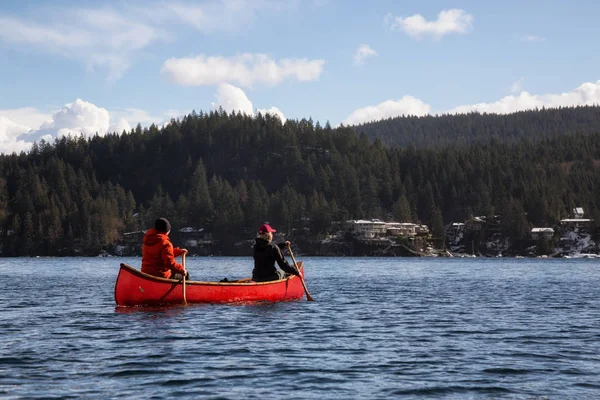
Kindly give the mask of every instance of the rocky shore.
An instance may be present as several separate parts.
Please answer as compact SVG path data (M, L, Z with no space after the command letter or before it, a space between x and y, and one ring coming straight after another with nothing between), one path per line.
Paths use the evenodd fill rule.
M597 257L600 253L600 246L591 233L576 231L567 232L552 242L528 241L513 243L510 239L497 235L485 242L477 244L464 240L442 246L436 246L435 241L427 236L401 239L391 238L360 239L346 235L333 236L323 239L297 238L289 238L293 243L295 253L303 256L368 257L556 257L560 258ZM249 239L232 243L223 244L213 241L189 248L190 256L251 256L254 239ZM141 243L140 246L130 247L119 246L108 250L103 254L125 256L141 256ZM281 236L274 239L278 242L288 238Z

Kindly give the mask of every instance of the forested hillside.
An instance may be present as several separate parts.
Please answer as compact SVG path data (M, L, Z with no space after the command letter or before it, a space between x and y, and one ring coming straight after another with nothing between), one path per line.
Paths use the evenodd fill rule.
M524 111L506 115L470 113L471 114L415 117L398 117L359 125L354 127L357 133L365 133L369 139L379 139L384 145L393 146L442 147L450 145L463 146L478 143L489 143L492 138L502 142L516 142L523 139L536 140L562 135L569 135L577 133L586 134L597 134L600 123L600 106L582 106L577 107L556 108L533 111Z
M191 114L160 129L138 127L131 132L87 139L63 137L51 144L36 145L31 152L0 156L0 222L2 229L3 255L97 254L101 249L116 243L124 231L148 228L157 216L167 216L175 229L185 226L203 227L211 231L216 240L231 241L251 237L259 223L270 221L282 232L292 233L292 228L304 226L316 237L332 229L332 222L355 218L393 218L399 221L423 221L438 234L445 223L475 215L503 214L507 233L518 239L527 233L528 224L554 224L575 206L581 206L594 217L600 206L600 176L597 163L600 158L600 136L594 132L588 119L572 124L579 127L590 125L585 131L565 135L553 126L571 126L558 118L560 113L546 110L536 113L519 113L514 119L529 115L540 126L551 130L533 140L517 138L505 144L496 138L470 146L451 145L433 148L389 148L376 139L373 143L350 127L332 128L305 120L282 123L276 116L256 117L218 112ZM442 117L434 124L461 125L475 116ZM563 110L574 113L599 113L598 108L587 108ZM485 122L490 129L502 131L506 117L498 118L498 126ZM422 125L418 132L429 131Z

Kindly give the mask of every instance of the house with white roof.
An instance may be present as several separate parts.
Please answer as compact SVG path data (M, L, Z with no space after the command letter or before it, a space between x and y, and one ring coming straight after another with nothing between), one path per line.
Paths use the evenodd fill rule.
M349 228L350 232L356 236L367 238L373 238L386 235L386 223L377 219L373 219L371 220L353 220L347 221Z
M386 231L389 236L415 236L417 232L417 224L405 222L387 222L386 225Z
M560 222L562 227L565 229L585 228L592 225L593 220L588 218L584 218L585 213L582 207L573 208L573 218L568 218L562 219Z
M349 230L353 235L365 238L373 238L386 236L413 236L429 232L428 226L413 223L403 222L386 222L376 219L371 220L353 220L347 221L347 223Z
M554 229L547 227L534 227L531 231L531 237L534 241L535 240L543 239L548 240L553 238L555 232Z
M212 233L208 232L203 228L184 227L179 230L180 237L186 247L190 247L192 248L205 245L209 245L213 243Z
M425 235L429 234L429 228L427 225L423 224L417 224L415 228L417 236L418 235Z
M562 227L566 229L583 228L591 226L593 220L591 219L579 218L569 218L565 219L562 219L560 222Z
M447 240L451 242L455 240L456 238L461 236L464 233L465 229L465 224L463 223L457 222L453 222L445 227L446 236Z

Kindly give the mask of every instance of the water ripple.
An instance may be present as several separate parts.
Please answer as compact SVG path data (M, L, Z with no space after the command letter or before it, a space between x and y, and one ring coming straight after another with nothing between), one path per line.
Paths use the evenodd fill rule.
M568 399L597 398L600 389L600 296L596 295L600 282L600 269L594 260L366 259L315 258L306 260L308 288L318 301L176 307L114 308L113 290L119 261L139 265L139 259L24 259L17 271L10 261L0 260L0 272L5 278L0 281L0 332L4 338L0 355L0 398L121 398L144 399L189 398L232 399L398 398L481 399ZM202 279L241 278L252 269L246 258L190 258L187 267Z

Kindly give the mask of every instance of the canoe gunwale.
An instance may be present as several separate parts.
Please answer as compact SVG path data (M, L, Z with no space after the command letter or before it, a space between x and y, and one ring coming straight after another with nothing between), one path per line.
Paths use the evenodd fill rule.
M290 275L289 277L280 280L261 282L219 282L186 280L186 286L194 286L198 285L205 286L249 286L270 285L298 278L294 275ZM163 283L176 284L180 284L182 280L171 279L159 277L142 272L127 264L121 262L120 268L137 276L146 280ZM302 262L298 262L298 267L302 273L303 267Z
M293 274L287 278L274 281L262 282L216 282L186 281L188 302L197 303L227 303L265 301L285 301L301 299L304 293L300 279ZM115 301L118 307L166 305L171 304L180 304L183 292L182 280L168 279L147 274L121 262L115 286ZM299 263L299 271L303 274L303 266Z

